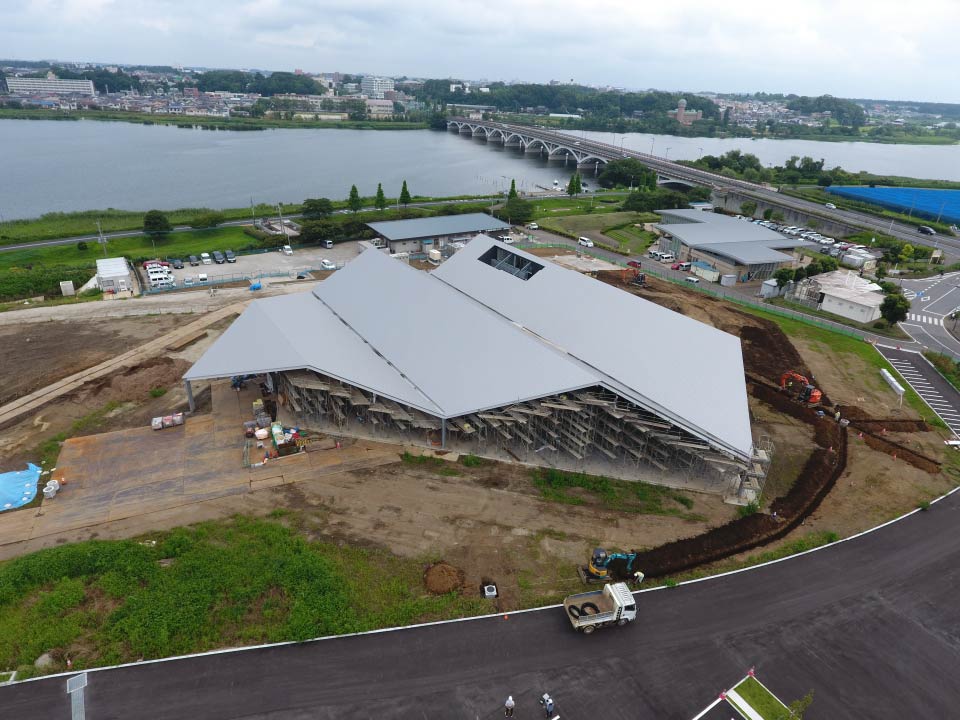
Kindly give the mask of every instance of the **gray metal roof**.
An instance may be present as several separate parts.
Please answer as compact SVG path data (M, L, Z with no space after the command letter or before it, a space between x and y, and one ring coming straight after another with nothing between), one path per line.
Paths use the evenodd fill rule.
M113 258L104 258L96 260L97 274L99 278L116 277L124 277L129 275L129 267L125 258L121 257L115 257Z
M640 405L672 420L681 427L742 458L750 455L752 442L740 339L736 337L585 276L480 235L431 274L531 332L595 373L600 383ZM484 263L478 259L493 244L545 266L526 282Z
M448 235L468 234L509 229L510 225L484 213L470 213L466 214L441 216L424 218L368 223L369 227L379 235L389 240L394 241L436 237Z
M368 250L309 292L255 301L183 377L189 380L303 368L312 369L441 417L450 417L597 384L595 374L570 362L554 349L423 272L375 250Z
M418 271L380 252L369 249L309 292L255 300L184 376L190 380L304 368L315 370L443 418L601 384L736 456L749 458L752 444L739 339L597 281L480 235L431 274ZM477 260L493 244L539 263L543 268L526 281Z
M812 244L799 238L791 238L780 233L744 220L738 220L725 215L697 210L657 210L664 219L676 218L681 222L666 222L655 225L658 229L677 238L686 246L715 254L745 265L786 262L791 259L791 255L775 251L808 246Z
M697 248L702 251L715 254L735 261L744 265L749 265L786 262L791 260L791 255L775 250L762 243L740 242L729 242L704 245Z

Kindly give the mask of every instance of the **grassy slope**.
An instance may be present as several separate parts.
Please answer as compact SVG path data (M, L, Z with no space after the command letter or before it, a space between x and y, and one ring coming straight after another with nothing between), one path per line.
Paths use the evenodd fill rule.
M877 370L886 369L896 377L900 376L888 361L868 343L855 337L848 336L829 330L813 326L791 318L787 318L774 313L748 306L742 306L744 311L773 321L789 336L797 336L812 342L821 344L839 353L847 353L855 355L867 365ZM928 424L942 428L946 427L943 423L911 388L907 387L904 397L906 403L920 415Z
M422 586L422 562L397 558L383 551L309 541L282 522L238 517L231 521L202 524L152 536L156 543L132 541L89 541L41 551L0 564L0 667L21 669L23 678L35 672L31 664L43 652L54 651L58 671L69 654L75 668L180 654L242 644L310 638L487 612L492 606L478 598L427 595Z

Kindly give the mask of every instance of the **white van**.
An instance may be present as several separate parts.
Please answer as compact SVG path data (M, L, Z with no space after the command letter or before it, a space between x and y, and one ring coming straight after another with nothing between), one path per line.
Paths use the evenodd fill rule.
M665 263L672 262L675 260L675 256L671 253L661 253L661 257L659 259L660 262Z
M593 241L588 238L582 236L578 238L578 244L585 247L594 247Z
M678 270L683 271L690 271L691 267L692 267L692 263L688 262L681 262L679 265Z
M657 250L649 250L648 255L651 259L660 260L663 256L665 254Z

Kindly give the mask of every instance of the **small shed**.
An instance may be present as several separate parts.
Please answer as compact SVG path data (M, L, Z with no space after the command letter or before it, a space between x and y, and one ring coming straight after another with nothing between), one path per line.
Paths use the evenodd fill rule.
M96 261L97 271L97 285L102 292L118 292L131 290L133 287L130 275L130 269L124 257L99 259Z
M761 284L760 293L760 298L770 298L779 296L780 292L778 281L775 279L767 279Z

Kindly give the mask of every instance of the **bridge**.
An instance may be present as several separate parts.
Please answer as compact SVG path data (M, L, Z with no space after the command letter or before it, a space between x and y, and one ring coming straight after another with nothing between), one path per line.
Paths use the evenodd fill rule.
M815 221L823 233L841 235L864 231L892 236L909 243L938 247L951 256L960 256L960 240L939 235L933 240L917 233L913 226L893 222L865 213L827 208L818 203L786 195L774 188L683 165L665 158L547 128L454 117L447 121L448 130L517 149L527 154L576 162L578 169L592 169L595 174L602 165L616 159L634 158L658 173L658 185L680 189L698 186L711 188L714 204L736 213L743 202L754 201L760 213L768 208L783 212L786 222L804 224Z
M562 159L565 165L573 159L579 169L590 170L597 174L601 165L618 158L639 156L643 154L622 150L618 147L541 128L492 122L454 118L448 121L448 129L493 143L515 148L528 155L537 155L551 159ZM699 184L683 177L677 172L664 172L650 164L658 172L658 184L677 189L688 189ZM644 156L655 160L654 156Z

